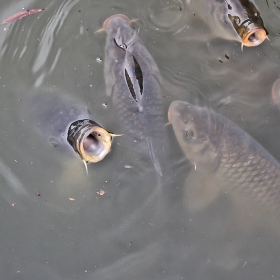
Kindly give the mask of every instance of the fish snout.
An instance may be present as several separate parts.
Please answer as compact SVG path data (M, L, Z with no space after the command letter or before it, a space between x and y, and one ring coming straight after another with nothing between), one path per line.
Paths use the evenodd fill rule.
M242 44L247 47L251 47L260 45L265 39L268 39L266 30L262 28L254 28L254 29L250 31L250 32L246 34L242 40Z
M108 26L113 19L120 18L124 20L129 22L130 20L126 15L122 14L116 14L114 15L113 15L105 20L103 24L103 30L107 32L107 30Z
M168 112L168 117L169 123L173 124L172 123L172 120L174 116L174 115L178 115L177 109L179 101L173 101L169 107Z
M190 109L192 105L186 102L178 101L173 101L170 106L168 112L168 119L171 124L172 122L172 120L176 119L177 121L180 120L184 122L184 123L187 121L186 118L188 110L189 109Z

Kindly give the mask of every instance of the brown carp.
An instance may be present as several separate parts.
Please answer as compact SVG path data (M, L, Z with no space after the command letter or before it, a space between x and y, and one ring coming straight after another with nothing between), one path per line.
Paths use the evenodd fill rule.
M280 165L277 160L264 149L260 144L244 131L230 121L211 110L204 108L192 105L186 102L174 101L170 106L168 113L169 120L172 125L179 144L189 160L193 163L197 172L210 175L210 177L214 177L221 185L227 189L233 189L257 200L260 204L269 205L279 209L280 203Z
M186 0L188 6L189 6L188 10L193 14L200 16L206 23L208 25L215 36L231 40L236 40L241 41L241 47L245 46L250 47L257 46L263 42L267 37L268 33L264 25L263 21L257 8L253 1L247 0L226 0L228 1L220 0L202 1L190 0Z
M46 137L51 145L62 150L70 149L72 148L82 159L85 163L101 161L108 153L111 149L112 135L94 121L86 105L80 104L77 101L67 97L62 94L59 95L51 92L45 92L35 95L32 99L32 105L31 116L38 131Z
M110 17L104 21L103 29L107 34L105 52L105 64L104 73L106 84L107 94L112 97L113 103L117 109L118 120L122 124L124 137L128 136L132 141L134 148L144 156L147 154L150 158L158 174L162 174L160 158L166 152L165 137L165 126L166 121L163 109L160 85L160 77L158 69L155 62L150 54L138 37L138 32L131 25L131 21L124 15L117 14Z

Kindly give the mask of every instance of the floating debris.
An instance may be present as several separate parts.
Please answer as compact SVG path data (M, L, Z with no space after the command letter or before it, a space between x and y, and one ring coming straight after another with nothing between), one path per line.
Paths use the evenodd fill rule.
M71 201L75 201L75 199L71 197L68 199Z
M24 10L13 15L4 20L2 23L3 24L9 23L20 19L32 14L39 13L37 12L41 12L45 9L32 9L30 10Z
M97 57L96 59L96 63L97 62L101 64L102 63L102 59L99 57Z
M95 192L101 196L102 196L106 193L105 192L104 190L99 190L101 191Z
M38 196L41 196L41 194L37 191L34 193Z

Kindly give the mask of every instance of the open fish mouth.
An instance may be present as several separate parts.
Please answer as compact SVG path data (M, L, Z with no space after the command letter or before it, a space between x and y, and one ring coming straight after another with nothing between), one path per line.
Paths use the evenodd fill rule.
M67 140L74 150L84 161L89 162L99 162L108 154L111 149L112 139L112 135L95 122L91 120L86 119L84 120L80 120L73 122L70 126L68 130L68 135Z
M251 47L260 45L265 39L268 39L267 34L267 32L262 28L256 28L246 34L242 39L242 45L246 46L247 47Z

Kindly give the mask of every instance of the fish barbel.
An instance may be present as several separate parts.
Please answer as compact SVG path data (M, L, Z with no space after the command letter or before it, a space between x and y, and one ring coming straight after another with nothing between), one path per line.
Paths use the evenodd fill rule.
M266 204L279 209L280 203L280 163L271 155L255 140L247 133L227 119L209 109L200 107L181 101L173 101L168 112L169 120L172 124L175 134L180 145L186 156L193 164L198 172L207 173L216 178L225 187L239 191L243 194L256 199L261 204Z
M160 163L160 157L166 152L165 137L165 118L162 101L159 72L155 62L150 54L138 37L138 33L131 25L131 21L124 15L117 14L110 17L104 21L103 29L107 34L105 53L105 63L104 72L107 94L112 97L113 103L116 106L118 118L124 128L123 134L133 140L133 146L143 155L148 154L151 159L158 174L162 174Z

